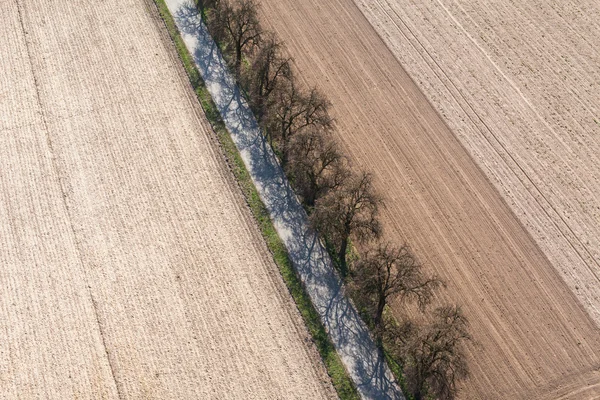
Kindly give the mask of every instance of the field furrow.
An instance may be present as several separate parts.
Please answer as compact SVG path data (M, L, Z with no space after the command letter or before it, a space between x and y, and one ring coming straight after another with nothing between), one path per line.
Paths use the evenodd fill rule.
M0 108L2 155L0 163L0 248L2 260L0 367L0 398L141 398L145 399L302 398L331 398L336 397L324 367L220 151L214 133L206 121L152 1L139 0L90 2L63 0L11 0L0 5L6 23L0 28L1 57Z
M594 319L595 271L580 267L594 262L593 231L583 235L583 226L573 225L564 213L565 207L582 207L568 202L576 198L591 202L598 201L594 168L588 164L586 178L570 179L568 168L578 168L576 158L596 159L598 152L581 147L573 157L567 151L552 165L554 146L560 152L567 140L561 133L547 138L536 134L550 122L514 112L500 115L503 109L527 108L534 100L524 96L511 97L517 86L505 81L503 69L488 69L489 59L465 43L472 43L457 21L442 10L456 6L457 2L380 2L341 0L327 1L261 0L264 19L282 37L307 82L318 86L331 97L338 135L356 165L374 171L387 205L382 217L388 239L410 243L427 268L443 277L449 285L438 300L462 304L471 322L475 343L469 348L470 377L459 398L474 399L518 398L551 399L561 396L576 398L583 393L592 398L599 395L600 333ZM525 120L529 130L520 132L516 154L505 149L507 142L489 132L489 118L507 130ZM523 162L533 158L524 148L542 145L536 167ZM556 173L559 178L549 191L544 175ZM469 95L464 86L487 83ZM581 186L583 197L567 192ZM594 110L593 101L582 99L588 110ZM451 73L456 70L465 71L457 81ZM525 39L527 26L522 22L520 38ZM561 204L555 200L563 194L569 199ZM484 9L503 8L500 1ZM444 92L434 90L441 80ZM591 50L594 43L590 41L582 46ZM587 60L588 68L594 64L591 58ZM564 243L573 248L562 251ZM490 105L482 111L478 104Z
M600 211L600 175L598 171L600 148L595 137L600 132L599 107L596 97L599 73L597 69L600 55L594 47L593 34L579 27L577 18L563 10L578 11L572 4L558 11L556 6L504 1L448 2L440 1L417 2L381 1L375 6L359 1L362 9L400 61L417 81L467 149L507 201L571 289L596 321L600 322Z

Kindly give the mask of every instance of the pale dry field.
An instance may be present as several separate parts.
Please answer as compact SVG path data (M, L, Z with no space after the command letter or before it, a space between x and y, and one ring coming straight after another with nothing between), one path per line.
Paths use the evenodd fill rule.
M468 353L472 376L462 389L460 399L554 399L559 398L588 399L600 397L600 332L588 310L570 289L573 285L554 264L555 260L542 249L531 223L524 219L516 207L517 201L508 201L495 185L498 180L475 161L481 159L463 144L465 134L449 129L446 117L450 111L438 111L421 90L419 77L413 79L352 0L317 1L261 0L264 19L284 39L305 80L322 88L332 100L339 138L357 165L374 171L379 189L386 196L386 207L382 215L388 239L409 242L429 270L440 275L449 285L438 300L461 303L470 319L476 344L470 345ZM512 192L523 190L515 183L509 180L505 187ZM428 24L425 19L413 22L420 28ZM454 63L470 67L469 62L460 62L455 54ZM593 174L593 165L587 164L589 179ZM529 203L517 203L525 209Z
M234 181L151 1L137 0L91 2L65 0L12 0L0 2L0 153L0 399L112 399L335 398L325 369Z

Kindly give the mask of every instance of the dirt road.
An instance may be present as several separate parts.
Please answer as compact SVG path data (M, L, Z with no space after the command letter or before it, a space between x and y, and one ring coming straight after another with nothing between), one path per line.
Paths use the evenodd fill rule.
M463 305L470 319L477 344L470 347L469 354L472 376L463 389L461 398L471 399L520 398L544 399L565 398L592 398L600 395L600 332L586 311L513 211L433 107L366 19L351 0L316 1L262 0L264 18L284 40L307 82L320 86L332 100L340 140L356 163L375 172L378 187L387 198L387 206L383 216L387 237L409 242L427 267L445 279L449 286L439 301L450 300Z
M0 27L0 207L0 397L14 399L52 398L56 399L141 398L145 399L302 398L331 398L336 396L308 334L222 157L152 3L140 0L91 2L14 0L0 3L3 22Z

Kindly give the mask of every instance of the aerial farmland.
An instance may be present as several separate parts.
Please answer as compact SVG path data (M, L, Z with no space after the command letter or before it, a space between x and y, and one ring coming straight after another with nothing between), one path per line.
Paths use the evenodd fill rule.
M411 244L427 268L444 278L449 286L440 300L462 302L471 321L474 339L469 358L471 374L458 397L468 399L526 398L531 399L596 398L600 395L599 240L600 197L598 159L599 110L598 95L599 71L597 2L566 2L350 0L321 1L262 0L263 17L282 38L308 84L316 84L331 96L339 139L356 163L373 171L386 201L383 222L387 235Z
M414 399L466 400L525 399L600 399L600 21L600 3L496 0L105 0L8 0L0 2L0 285L0 398L13 399Z
M0 259L1 267L0 306L0 397L7 399L116 399L331 398L336 396L317 352L242 197L186 77L154 4L141 0L91 2L10 0L1 2L0 51Z

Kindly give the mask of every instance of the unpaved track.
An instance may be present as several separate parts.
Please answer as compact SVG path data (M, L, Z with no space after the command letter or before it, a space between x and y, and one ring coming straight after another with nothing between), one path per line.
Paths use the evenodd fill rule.
M139 0L89 2L65 0L11 0L0 4L3 23L0 32L0 149L0 283L0 398L47 398L58 399L91 398L188 399L257 398L328 398L336 396L298 313L233 181L151 2Z
M437 273L449 283L443 299L462 304L472 324L473 335L478 344L468 348L472 377L462 390L461 398L497 399L512 398L552 399L560 397L577 399L600 397L600 353L599 332L597 327L533 239L447 126L351 0L317 1L261 0L264 18L286 42L301 71L300 75L310 83L317 83L332 100L340 139L357 164L375 171L378 187L386 196L386 209L383 214L387 237L408 241L429 269Z

